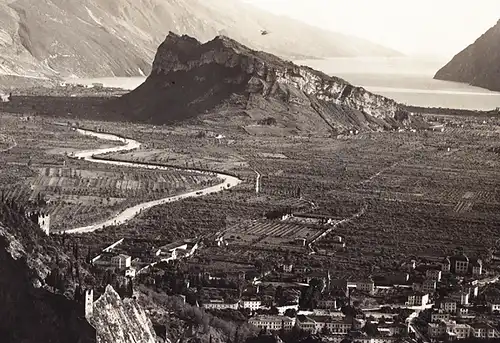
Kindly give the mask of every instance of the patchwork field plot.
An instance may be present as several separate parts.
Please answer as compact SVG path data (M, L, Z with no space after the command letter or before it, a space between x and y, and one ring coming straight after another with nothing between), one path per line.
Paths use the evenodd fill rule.
M67 155L73 151L112 146L109 142L105 142L76 133L68 128L56 124L48 119L33 118L28 121L16 116L3 115L1 119L3 125L0 129L2 141L18 142L16 146L0 155L1 178L0 189L6 199L13 199L20 203L43 199L47 202L43 210L51 214L51 229L55 231L62 229L70 228L75 225L87 225L106 218L128 207L138 203L161 198L188 190L201 188L216 182L215 177L185 171L155 171L124 167L91 165L85 161L71 159Z
M228 229L225 236L236 244L253 245L259 245L263 244L274 245L279 245L304 246L300 240L312 241L324 231L324 229L309 225L299 224L282 221L272 221L254 221L236 225Z
M234 241L224 253L248 257L261 255L270 258L284 251L300 252L291 242L298 238L309 240L321 233L324 228L308 227L302 224L283 222L270 222L262 219L262 213L276 208L299 208L304 212L326 215L336 219L348 218L366 206L366 211L362 216L338 227L326 237L324 245L340 236L346 243L346 247L329 256L318 254L310 255L306 248L296 255L298 259L336 268L343 272L369 270L373 264L389 266L405 259L410 255L443 255L461 247L473 254L482 254L493 241L499 237L500 181L498 146L500 120L492 118L486 123L477 118L445 117L445 132L415 132L366 133L338 139L326 137L274 136L253 136L242 130L221 132L226 138L219 145L206 127L156 128L138 126L133 132L133 138L147 143L146 149L126 158L162 161L185 166L186 162L230 170L241 175L246 182L238 190L225 194L220 211L224 213L224 206L241 209L236 218L233 209L226 210L233 223L224 235ZM261 194L255 195L255 169L261 173ZM192 212L202 216L201 208L193 208ZM300 188L300 196L296 196L296 189Z
M90 242L104 237L110 241L123 237L170 240L202 236L206 233L224 232L231 245L207 249L207 260L214 256L219 260L252 263L256 259L281 262L286 255L297 263L306 263L319 268L329 268L341 274L368 274L373 266L391 268L412 255L439 256L452 253L459 248L472 255L483 256L500 236L500 142L500 120L456 117L443 118L445 128L444 132L374 132L339 138L312 136L303 137L296 133L285 136L252 136L241 128L215 131L210 126L157 127L131 124L120 126L110 123L84 123L88 127L98 127L104 131L117 133L145 143L141 150L112 156L121 159L228 171L241 176L246 183L222 194L189 200L152 209L123 226L92 234ZM56 223L88 220L98 212L104 216L136 201L155 198L189 187L196 187L212 181L191 173L143 171L92 165L65 158L60 142L66 140L71 149L84 149L100 143L42 122L21 123L10 118L0 133L13 138L20 144L2 157L1 170L10 170L9 178L0 179L12 198L33 198L40 194L47 195ZM312 254L306 245L325 230L324 226L263 219L265 212L288 208L298 211L328 216L337 220L351 217L362 208L366 208L365 214L334 228L317 247L329 252ZM347 244L341 249L330 249L328 245L336 242L338 236ZM261 173L261 193L255 194L256 169Z

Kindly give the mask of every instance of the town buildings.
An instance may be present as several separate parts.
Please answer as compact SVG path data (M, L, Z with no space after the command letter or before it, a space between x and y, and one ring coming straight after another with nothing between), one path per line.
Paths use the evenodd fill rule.
M239 307L239 302L237 301L227 301L227 302L222 299L211 299L204 303L203 304L203 308L208 309L220 310L229 309L237 310Z
M120 270L128 269L131 265L131 257L127 255L123 254L118 255L111 258L111 266Z
M416 292L416 293L409 295L407 300L406 305L411 306L426 306L429 301L429 295L428 293Z
M270 315L264 316L257 316L250 318L248 322L258 328L267 330L272 331L277 331L282 330L288 331L292 329L295 324L295 319L284 316L268 316Z

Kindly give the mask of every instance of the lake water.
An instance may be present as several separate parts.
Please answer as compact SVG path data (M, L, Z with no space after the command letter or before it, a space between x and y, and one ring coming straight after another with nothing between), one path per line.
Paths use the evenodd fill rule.
M433 80L433 75L446 61L432 60L403 57L401 58L335 58L323 60L310 60L294 61L298 64L307 65L331 75L335 75L341 77L357 86L361 86L375 93L383 95L405 104L430 107L439 107L486 110L493 109L500 106L500 93L459 83ZM82 79L67 79L70 83L91 84L97 82L109 87L117 87L131 90L143 83L146 77L126 77L110 78Z

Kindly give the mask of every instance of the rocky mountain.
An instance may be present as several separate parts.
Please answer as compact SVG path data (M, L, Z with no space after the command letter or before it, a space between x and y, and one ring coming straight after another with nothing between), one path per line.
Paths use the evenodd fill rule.
M79 292L79 286L73 287L71 280L80 276L85 279L92 279L83 268L77 266L78 262L62 251L57 239L46 236L36 224L22 214L24 209L12 202L0 202L0 293L0 342L5 343L38 343L42 342L65 343L71 342L78 343L157 343L156 335L150 320L139 304L133 299L121 299L112 286L108 286L105 291L93 304L93 316L85 317L84 301L73 300Z
M319 29L288 18L274 15L253 7L238 0L82 0L74 3L64 0L0 0L0 74L28 76L46 82L46 77L75 75L79 77L129 76L149 74L156 48L164 39L168 31L191 35L202 41L213 39L216 35L225 34L254 48L265 50L290 58L341 56L395 56L397 52L361 39ZM263 36L262 31L270 33Z
M460 82L496 91L500 91L500 70L498 66L500 63L500 19L496 25L491 28L473 43L458 54L447 64L435 74L435 79Z
M82 309L73 301L61 293L52 292L46 281L50 277L51 267L57 257L61 264L67 262L68 257L61 254L56 254L56 248L45 235L45 238L39 228L19 214L17 210L0 202L0 341L7 343L33 343L44 342L65 343L69 342L84 343L96 343L96 332L84 318ZM52 250L52 254L47 253Z
M121 299L118 293L114 290L112 286L108 285L104 293L94 302L92 315L88 318L92 326L96 328L97 336L97 343L133 343L137 342L146 343L157 343L157 338L152 323L137 301L133 299Z
M159 48L154 61L151 74L141 86L112 103L113 108L121 113L127 120L142 121L157 124L194 119L216 121L222 124L232 124L253 129L257 126L282 128L290 131L320 131L338 133L353 129L377 130L394 128L408 124L411 118L395 101L369 92L362 88L353 86L346 81L303 66L299 66L268 53L253 50L228 37L220 36L204 44L194 38L170 33Z

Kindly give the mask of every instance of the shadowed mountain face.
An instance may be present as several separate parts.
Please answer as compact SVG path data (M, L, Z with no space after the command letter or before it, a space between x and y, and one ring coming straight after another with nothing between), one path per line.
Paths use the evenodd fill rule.
M193 38L170 33L164 42L160 45L153 64L152 73L140 87L110 104L128 120L161 124L192 119L216 121L227 124L239 125L272 125L295 130L334 132L338 133L353 129L377 130L394 128L408 124L409 117L393 100L373 94L361 88L353 86L340 78L332 77L307 67L299 66L267 53L255 51L225 36L220 36L204 44Z
M435 79L460 82L500 92L500 20L495 26L490 29L473 43L457 55L446 65L435 74Z
M38 77L60 75L64 76L73 75L82 77L127 76L148 74L157 47L164 39L168 31L191 35L202 41L209 40L220 34L227 35L253 48L269 51L288 58L344 56L395 56L397 52L360 39L318 29L288 18L280 17L258 9L237 0L90 0L72 1L62 0L0 0L0 55L2 59L0 74L27 75ZM270 34L262 35L263 30Z

